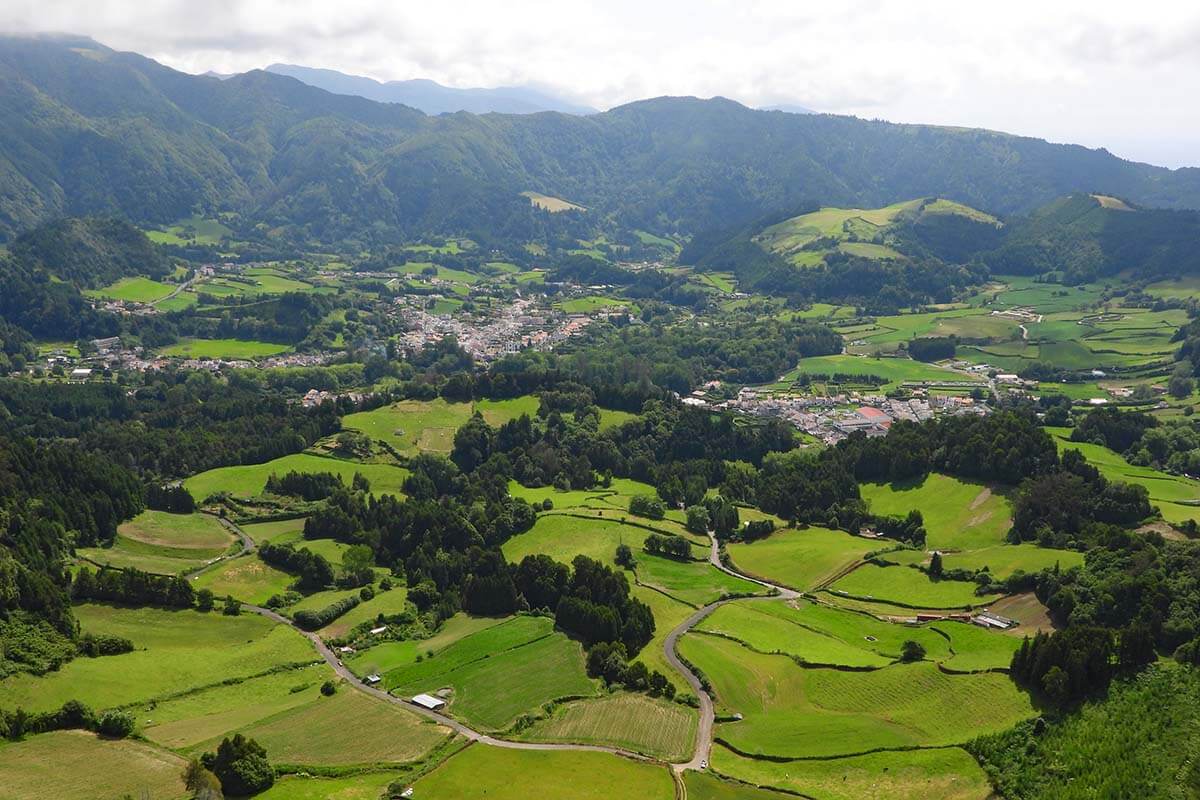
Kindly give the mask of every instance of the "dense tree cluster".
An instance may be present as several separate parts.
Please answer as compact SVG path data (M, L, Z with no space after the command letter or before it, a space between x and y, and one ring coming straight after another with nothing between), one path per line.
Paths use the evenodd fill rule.
M334 583L334 570L325 557L304 547L297 549L290 543L274 544L268 541L261 544L258 548L258 555L265 562L297 576L296 586L300 591L311 592L318 591L326 588Z
M200 763L219 780L223 793L232 796L248 796L264 791L274 785L275 773L268 760L266 750L253 739L246 738L241 734L236 734L231 738L224 738L215 751L202 754Z
M305 630L315 631L328 625L338 618L356 607L362 601L358 595L348 595L320 609L301 609L294 612L293 619L296 624Z
M86 565L77 571L71 586L72 597L76 602L101 601L137 606L156 606L172 608L191 608L195 600L195 590L187 580L179 576L166 576L150 574L134 568L119 569L103 568L94 573Z

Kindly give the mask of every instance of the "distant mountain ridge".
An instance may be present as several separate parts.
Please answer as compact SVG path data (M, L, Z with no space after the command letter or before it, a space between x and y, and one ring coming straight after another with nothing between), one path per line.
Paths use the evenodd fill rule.
M277 63L264 68L267 72L292 77L309 85L337 94L360 96L377 102L400 103L433 115L463 111L476 114L491 113L525 114L549 111L581 115L597 113L596 109L572 103L547 93L525 86L462 89L447 87L427 79L398 80L383 82L367 77L346 74L335 70Z
M286 76L258 70L220 80L178 72L137 54L118 52L86 39L0 37L0 241L56 217L116 213L142 225L169 223L192 215L231 211L246 225L317 241L398 239L424 235L468 235L479 240L527 241L551 222L521 192L565 198L588 209L587 219L684 237L720 228L739 228L768 215L813 206L876 208L917 197L942 197L994 215L1022 213L1075 191L1112 195L1146 207L1200 208L1200 168L1171 170L1122 160L1104 151L981 130L895 124L831 115L757 111L724 99L662 98L641 101L584 117L559 113L430 116L404 105L327 92Z

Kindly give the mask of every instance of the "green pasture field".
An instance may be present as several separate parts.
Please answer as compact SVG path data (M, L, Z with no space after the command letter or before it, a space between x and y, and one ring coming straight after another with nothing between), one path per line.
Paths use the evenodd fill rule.
M205 514L174 514L161 511L148 510L118 527L118 534L123 537L152 545L189 550L196 550L208 555L219 555L227 549L232 539L231 535L215 517Z
M399 451L411 454L421 451L448 453L452 450L454 433L470 419L473 409L471 403L449 403L439 398L431 401L406 400L369 411L350 414L343 417L343 428L358 430L376 439L386 441Z
M261 720L273 717L285 711L312 703L321 698L319 687L326 680L335 678L333 671L323 662L305 667L274 672L230 684L221 684L142 707L132 709L138 725L148 740L167 748L182 751L234 731L243 730Z
M865 242L843 242L836 247L840 251L857 257L878 260L908 260L903 254L893 248L883 245Z
M189 289L169 299L161 300L155 303L155 307L160 311L165 312L171 312L183 310L195 305L198 301L198 295L193 291Z
M366 695L343 684L333 697L318 694L315 700L261 720L240 731L265 747L274 763L326 766L354 764L401 763L415 760L426 754L449 734L449 729L432 723L395 704ZM217 737L192 748L193 753L214 750L221 738Z
M507 422L517 419L523 415L527 415L532 418L536 417L540 402L538 397L534 395L524 395L516 398L501 400L479 400L474 403L473 411L480 413L488 424L497 428Z
M613 563L617 546L623 543L631 547L638 558L645 540L651 531L632 525L621 524L614 512L612 521L605 519L585 519L556 513L540 514L533 528L512 538L502 545L502 551L509 562L518 563L527 555L543 553L563 563L569 563L577 555L584 555L607 564Z
M866 553L879 549L879 542L820 527L813 526L806 528L777 530L767 538L750 543L730 543L726 549L737 570L755 577L776 582L798 590L811 589L835 577L842 571L860 560Z
M428 639L416 640L387 641L357 653L345 659L346 665L357 675L382 674L417 663L416 658L419 653L424 657L429 651L437 654L461 639L483 630L504 623L505 619L485 617L471 617L463 613L459 613L443 623L440 630Z
M576 701L559 706L550 717L539 721L521 733L521 738L529 741L560 742L614 746L669 761L686 761L692 752L697 728L697 716L690 707L636 693L616 692L599 698Z
M263 494L267 481L273 473L281 477L289 472L314 473L329 472L339 475L347 486L351 483L356 472L362 473L370 482L372 493L377 496L385 494L402 495L403 484L408 475L408 470L388 464L363 463L305 453L284 456L258 465L241 465L217 468L199 473L185 480L183 485L199 503L211 495L223 492L240 497L253 497Z
M1014 545L1000 545L959 553L943 553L943 564L945 569L960 569L977 570L986 566L991 574L1000 579L1005 579L1018 570L1028 573L1034 573L1058 565L1064 570L1083 563L1084 555L1080 551L1044 548L1028 543Z
M777 787L792 795L719 793L716 789L693 794L693 773L687 773L688 800L771 800L775 798L802 796L822 800L985 800L994 796L986 774L965 750L955 747L921 749L898 752L880 752L844 758L775 762L742 757L719 745L713 748L712 767L716 772L756 785Z
M97 709L132 704L229 679L257 674L279 665L312 662L317 658L308 641L288 627L248 613L235 617L223 616L218 610L207 614L191 610L132 609L86 604L73 609L83 631L125 637L134 642L134 652L97 658L77 658L47 676L15 675L0 683L0 707L41 711L57 708L68 699L78 699Z
M430 253L456 255L466 250L472 250L476 247L476 243L469 239L463 238L461 239L446 239L442 245L433 245L422 243L405 245L403 249L410 252Z
M231 339L184 339L177 343L166 347L160 351L162 356L187 358L245 360L270 356L292 351L292 346L265 342Z
M654 245L673 251L678 251L680 248L678 243L672 240L641 230L635 230L634 233L643 244Z
M240 525L243 531L256 542L269 541L280 543L287 541L293 541L300 538L306 521L303 517L293 519L277 520L266 522L247 523Z
M980 670L1008 669L1014 652L1019 648L1022 639L968 623L947 620L930 623L929 629L948 637L953 654L944 664L949 669L968 672Z
M1185 300L1200 296L1200 277L1192 276L1177 276L1177 277L1152 283L1145 287L1145 293L1166 299L1176 299Z
M610 297L593 295L569 299L555 303L555 307L568 314L584 314L604 309L630 307L630 302Z
M122 278L106 287L96 290L88 290L84 292L87 296L107 298L116 300L151 304L168 296L175 290L175 286L139 276Z
M746 783L719 777L713 772L690 771L683 773L683 780L689 800L791 800L795 795L781 793Z
M350 545L330 539L304 539L301 532L290 532L279 535L271 541L275 544L282 544L289 543L298 549L304 548L325 558L336 568L341 562L343 555Z
M703 283L716 289L721 292L726 294L734 292L736 288L736 280L731 273L704 272L697 274L697 278Z
M1002 287L994 295L993 306L999 309L1032 306L1037 313L1046 314L1088 307L1100 300L1104 287L1100 284L1084 284L1072 287L1065 287L1058 284L1038 283L1032 277L1022 276L996 276L995 280L1003 283Z
M859 754L878 749L961 744L983 733L1001 731L1034 713L1028 699L1005 674L986 672L963 675L944 674L932 663L901 664L866 672L799 667L787 656L762 655L721 637L690 633L680 641L680 653L699 668L714 687L721 710L742 713L743 720L718 724L715 735L739 750L752 755L794 758Z
M219 598L230 596L247 603L262 605L273 595L285 593L295 581L295 577L264 562L255 555L245 555L230 559L192 578L191 583L196 590L209 589Z
M699 607L731 595L761 594L766 591L763 587L721 571L708 562L686 561L643 553L635 554L637 582L659 590L680 601Z
M665 640L671 631L686 620L695 609L656 590L636 585L631 587L633 596L644 603L650 608L655 621L655 630L653 638L631 660L644 662L649 670L656 670L665 675L679 692L692 691L679 672L667 662L664 653Z
M336 639L348 635L352 629L360 623L375 619L381 613L387 615L399 614L407 608L407 589L403 587L397 587L385 592L377 589L375 597L368 601L363 602L317 632L325 639Z
M580 645L554 630L551 618L531 617L514 617L503 623L466 636L430 658L394 669L383 674L384 684L394 695L403 696L433 692L446 687L453 689L449 710L465 721L489 730L504 730L521 714L535 711L545 703L558 698L596 694L596 685L585 675L583 652Z
M782 601L772 602L753 601L728 604L719 608L701 622L697 629L733 638L761 653L780 653L790 655L810 664L855 667L884 667L899 659L901 646L905 640L915 640L925 647L929 660L942 660L950 656L949 645L944 638L923 628L885 622L866 615L801 601L795 606Z
M1070 429L1047 427L1046 431L1051 435L1060 452L1070 449L1079 450L1092 465L1098 468L1105 477L1111 480L1144 486L1149 491L1151 502L1159 507L1164 519L1173 523L1181 523L1190 519L1200 520L1200 506L1194 506L1189 503L1200 503L1200 481L1159 471L1152 468L1130 465L1120 454L1101 445L1069 441Z
M553 798L557 800L613 800L617 798L637 798L641 800L671 800L675 797L673 781L667 767L596 752L511 750L475 744L456 754L414 784L416 797L443 798L487 798L491 800L528 800L532 797Z
M255 796L256 800L379 800L388 785L402 777L403 773L388 771L374 771L353 774L342 777L323 777L308 775L286 775L278 778L272 788Z
M861 484L860 492L873 514L903 516L915 509L922 513L927 534L926 548L939 550L974 549L1002 544L1011 525L1011 503L1001 494L992 488L936 473L932 473L918 481L887 484Z
M916 641L924 647L927 661L939 663L957 671L1008 668L1013 650L1021 643L1019 638L964 623L941 621L919 625L888 622L867 614L803 600L764 602L760 601L731 603L719 608L697 626L697 630L714 633L735 639L757 652L787 654L809 664L869 668L883 667L898 661L905 641Z
M978 596L974 593L977 585L972 582L949 580L933 580L917 569L906 566L881 566L870 563L862 565L827 587L830 592L868 600L878 600L919 609L958 609L982 606L999 596L994 594Z
M222 239L232 236L233 232L217 220L195 217L183 219L161 231L157 230L149 230L145 231L148 238L158 244L183 245L193 243L200 245L215 245L220 243Z
M86 731L70 730L29 736L20 742L0 742L0 796L13 800L92 800L103 797L140 796L178 799L188 796L181 777L186 762L181 757L132 739L106 740Z
M794 369L785 374L783 380L790 383L798 379L800 374L826 374L831 375L835 373L874 375L890 382L878 388L881 393L894 388L907 381L959 381L972 380L965 374L906 358L875 358L863 356L833 355L803 358Z
M843 238L847 227L857 224L861 230L855 229L858 233L865 234L864 238L870 238L884 227L892 223L901 212L915 208L921 201L907 201L878 209L851 209L828 207L792 218L767 228L755 238L760 244L771 251L785 253L796 249L813 240L823 237Z
M201 514L183 515L149 510L118 527L118 534L111 547L79 548L77 556L99 564L105 564L118 568L130 567L161 574L176 574L197 568L229 551L234 539L214 517Z

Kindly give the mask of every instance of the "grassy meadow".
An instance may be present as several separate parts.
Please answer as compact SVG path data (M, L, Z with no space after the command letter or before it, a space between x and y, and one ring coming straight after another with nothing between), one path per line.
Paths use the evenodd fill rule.
M0 796L8 800L91 800L129 796L139 796L176 800L189 796L180 778L186 762L180 756L131 739L107 740L85 731L69 730L31 736L20 742L0 741Z
M928 662L901 664L866 672L800 667L789 657L756 653L738 643L719 637L691 632L680 641L680 652L712 682L720 710L744 715L740 721L718 724L715 735L745 754L791 758L842 756L884 749L960 744L984 733L1003 730L1034 713L1028 699L1006 675L990 672L951 676Z
M565 742L614 746L669 761L686 761L693 751L697 722L695 710L681 704L633 693L619 692L598 698L575 701L557 707L549 718L541 720L520 734L521 738L531 741Z
M134 652L97 658L77 658L47 676L15 675L0 683L0 707L39 711L57 708L70 699L78 699L98 709L135 704L231 679L256 675L281 665L308 663L318 659L309 642L291 628L252 614L230 617L215 612L205 613L189 610L133 609L87 604L74 607L83 632L121 636L134 642Z
M362 473L370 483L372 493L376 495L388 494L401 495L404 481L409 474L406 469L387 464L363 463L305 453L298 453L281 457L261 464L221 467L199 473L185 480L183 485L199 503L211 495L225 492L238 497L254 497L263 494L268 479L273 473L281 477L289 472L314 473L329 472L339 475L348 486L356 472Z
M812 526L807 528L778 530L764 539L749 543L735 543L727 545L728 554L736 568L743 573L782 584L798 590L807 590L821 585L860 560L866 553L879 549L879 542L820 527Z
M828 586L830 592L868 600L876 600L917 609L958 609L988 605L989 601L998 598L997 594L975 595L976 584L972 582L942 579L934 580L919 570L908 566L885 566L870 563L862 565Z
M489 730L504 730L521 714L537 711L545 703L558 698L595 694L597 685L584 673L584 656L580 645L554 630L552 620L544 617L520 616L466 636L430 657L399 666L383 674L384 686L395 695L404 696L450 688L449 711L470 724Z
M160 352L162 356L196 359L213 359L250 360L289 352L292 348L287 345L248 340L228 339L193 339L181 339L175 344L163 348Z
M672 800L675 796L672 778L666 767L595 752L528 751L486 747L478 744L466 748L414 782L415 796L452 798L485 797L489 800L528 800L532 795L563 800L612 800L616 798L637 798L641 800Z

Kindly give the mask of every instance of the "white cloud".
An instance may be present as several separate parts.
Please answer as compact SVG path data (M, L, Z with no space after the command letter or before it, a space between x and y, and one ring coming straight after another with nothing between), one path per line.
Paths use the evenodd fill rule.
M1141 2L1014 0L1005 3L863 0L816 4L793 0L655 0L462 2L231 0L206 1L6 0L0 8L0 29L82 32L116 48L134 50L186 71L239 71L281 61L333 68L383 79L427 77L455 87L537 83L599 108L662 94L726 95L751 105L798 103L822 110L903 121L980 126L1109 148L1122 155L1172 165L1200 162L1200 5L1154 0Z

